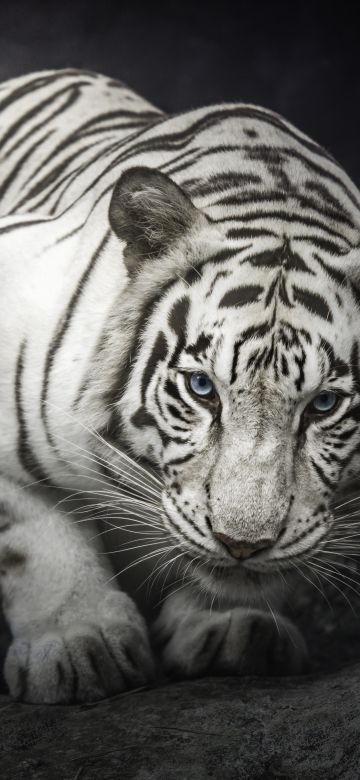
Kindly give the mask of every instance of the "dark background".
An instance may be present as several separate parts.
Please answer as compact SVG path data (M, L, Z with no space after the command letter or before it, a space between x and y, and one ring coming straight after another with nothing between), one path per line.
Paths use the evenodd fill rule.
M115 0L0 0L0 80L38 69L69 66L84 67L120 78L166 111L177 112L219 101L238 101L259 104L279 112L330 150L344 166L355 181L360 185L360 116L359 75L360 37L355 2L330 3L259 0L209 3L194 0L192 4L175 0L159 3Z

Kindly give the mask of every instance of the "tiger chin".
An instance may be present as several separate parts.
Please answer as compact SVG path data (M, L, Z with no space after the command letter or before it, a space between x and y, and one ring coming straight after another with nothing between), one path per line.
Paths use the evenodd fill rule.
M360 197L354 185L328 153L272 111L239 104L223 104L169 117L118 82L94 73L68 70L30 74L2 85L3 126L7 129L1 149L0 288L0 578L3 609L13 637L3 669L12 696L30 702L74 702L94 700L147 684L160 676L184 679L207 674L298 674L307 667L307 649L298 629L280 613L283 584L294 571L321 577L323 559L350 545L349 519L338 513L339 501L359 472L360 430L359 290L360 274ZM154 579L163 574L174 581L154 625L148 627L131 594L123 592L115 558L117 532Z

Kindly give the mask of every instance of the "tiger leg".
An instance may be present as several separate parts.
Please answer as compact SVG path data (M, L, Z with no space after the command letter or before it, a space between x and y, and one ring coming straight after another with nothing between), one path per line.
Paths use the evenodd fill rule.
M24 701L50 703L95 700L130 687L142 685L152 674L152 658L145 624L132 600L107 582L109 573L101 567L95 550L87 544L77 526L57 511L52 510L35 496L0 477L0 584L4 612L13 637L5 662L4 673L11 695Z
M275 675L298 674L304 670L307 659L306 645L299 631L291 621L277 614L274 616L258 609L243 607L234 607L224 612L213 610L196 608L195 604L187 597L179 593L167 600L154 626L154 642L160 649L163 669L168 676L180 678L189 678L209 674L238 675Z

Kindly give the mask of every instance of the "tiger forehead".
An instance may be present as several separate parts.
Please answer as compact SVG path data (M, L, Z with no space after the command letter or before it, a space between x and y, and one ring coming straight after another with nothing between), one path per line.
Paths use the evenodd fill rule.
M298 303L331 322L332 313L323 295L325 281L327 292L335 293L339 288L338 272L324 262L317 253L307 253L307 258L292 249L287 241L282 246L275 249L240 256L222 264L220 268L207 267L206 262L202 268L204 281L202 293L208 305L213 300L221 311L230 308L240 308L262 301L265 310L277 301L290 310ZM201 274L192 278L192 285L198 293L201 288ZM341 282L346 285L345 275ZM321 289L317 289L320 281ZM336 285L330 283L336 281Z
M285 242L282 247L252 254L246 258L233 257L217 266L203 267L184 287L184 294L174 300L169 313L169 325L178 337L176 354L185 369L197 365L209 370L227 384L233 385L241 374L253 385L260 375L265 375L299 392L314 389L334 372L343 378L349 372L346 360L350 358L346 334L350 330L339 325L350 307L344 305L346 296L351 295L345 280L341 289L331 273L331 268L315 254L304 257L294 250Z
M277 329L257 339L242 337L236 340L227 333L227 338L223 335L200 333L196 341L185 346L180 357L180 364L183 370L194 370L195 366L208 373L221 383L229 392L229 399L233 402L241 398L242 406L248 396L255 405L279 401L284 409L284 403L291 406L293 402L319 391L325 384L344 391L351 390L353 379L350 368L351 358L348 362L335 353L329 354L329 344L321 336L312 339L304 328L299 331L286 323L281 323Z
M238 339L235 334L214 331L210 333L200 332L196 340L184 347L181 359L183 367L193 368L194 362L205 371L210 371L214 376L228 386L236 388L236 392L255 389L257 394L263 396L267 389L279 391L279 384L290 391L290 397L297 396L300 391L308 392L318 386L335 367L329 363L325 343L315 344L306 329L297 330L287 323L280 323L278 327L256 337L255 332L257 326L249 327L247 333L243 332ZM347 373L347 368L342 361L340 375Z
M316 328L316 322L330 327L338 310L343 308L344 297L347 293L346 279L341 289L331 275L331 269L325 269L319 257L308 266L299 254L282 250L265 252L246 258L222 264L221 269L207 268L205 263L198 275L192 281L184 291L184 300L180 304L178 296L169 314L169 324L176 331L187 332L188 341L197 338L201 331L218 329L235 328L240 332L249 328L251 321L259 316L272 327L284 321L299 327L311 317L310 329ZM258 327L256 335L265 335L267 328L261 332Z

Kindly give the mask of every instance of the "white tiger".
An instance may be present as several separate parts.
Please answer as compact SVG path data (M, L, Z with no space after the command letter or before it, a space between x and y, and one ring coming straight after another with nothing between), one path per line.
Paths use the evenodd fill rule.
M0 192L0 572L4 611L13 637L4 668L11 694L28 701L62 702L95 699L143 683L153 675L153 652L159 653L166 673L184 677L207 673L300 672L306 658L305 643L296 628L284 617L270 615L284 570L306 566L321 574L321 554L334 551L339 524L334 519L334 499L358 473L360 400L359 337L359 192L329 154L276 114L253 106L237 104L218 105L168 117L120 83L92 73L68 70L32 74L3 84L0 90L1 173ZM95 490L94 518L99 505L109 531L125 525L143 545L156 573L165 564L180 566L181 588L166 600L149 641L147 626L130 596L119 590L102 557L80 525L55 508L51 486L72 489L81 494L84 513Z

